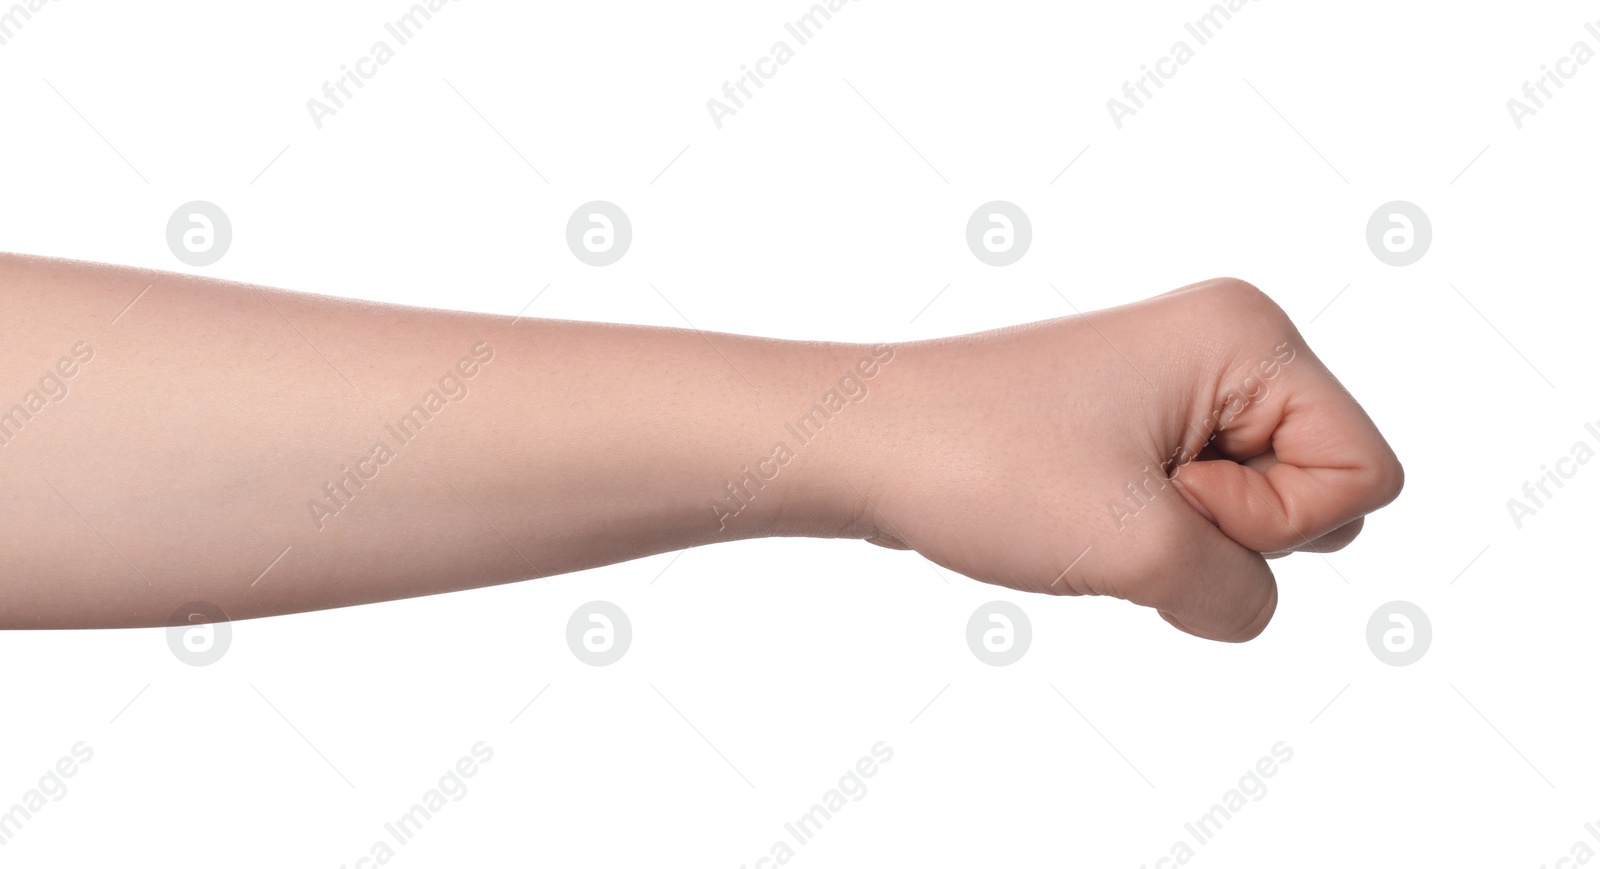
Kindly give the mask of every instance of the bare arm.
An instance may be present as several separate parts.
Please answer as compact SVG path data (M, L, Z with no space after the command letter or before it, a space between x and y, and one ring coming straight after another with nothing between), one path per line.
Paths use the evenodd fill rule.
M1116 595L1156 609L1179 628L1213 639L1249 640L1270 621L1278 593L1263 553L1336 549L1356 537L1363 516L1399 495L1403 471L1376 428L1268 297L1238 280L1209 281L1123 308L969 336L894 346L791 342L680 330L513 318L378 305L136 269L0 255L0 376L0 628L164 625L187 602L206 601L236 619L358 604L545 576L722 540L777 535L860 538L917 552L965 575L1031 592Z
M724 489L770 456L786 420L807 410L874 353L871 347L792 343L679 330L513 318L369 304L164 273L47 259L0 257L0 296L7 312L0 342L0 504L0 628L164 625L179 605L196 599L216 603L233 619L365 603L556 574L709 542L770 534L857 535L862 502L841 496L848 472L833 449L858 422L841 412L769 482L735 485L742 502Z

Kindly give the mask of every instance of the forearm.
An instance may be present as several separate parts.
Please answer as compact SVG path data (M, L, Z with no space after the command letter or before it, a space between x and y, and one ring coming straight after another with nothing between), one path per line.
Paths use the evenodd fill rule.
M683 330L562 322L375 305L133 269L3 255L0 282L9 334L1 347L0 491L3 495L0 627L94 627L163 624L187 601L211 601L235 619L377 601L550 575L710 542L765 535L867 536L866 505L849 480L870 471L870 403L860 401L894 365L890 348L776 341Z

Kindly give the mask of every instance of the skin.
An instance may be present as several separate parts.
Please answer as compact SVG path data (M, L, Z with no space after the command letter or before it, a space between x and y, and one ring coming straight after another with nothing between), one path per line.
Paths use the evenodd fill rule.
M968 336L887 346L785 341L682 330L470 314L351 301L170 273L0 254L0 291L7 313L0 335L0 414L17 402L26 413L0 419L0 629L138 627L180 623L204 601L233 620L353 605L553 575L713 542L767 536L849 537L909 550L977 580L1043 593L1114 595L1157 610L1174 626L1206 638L1239 642L1257 636L1272 617L1278 593L1265 555L1342 548L1360 531L1361 517L1399 495L1403 469L1369 418L1313 354L1288 318L1266 295L1239 280L1211 280L1125 307ZM426 413L404 439L390 429L416 405ZM804 440L787 427L832 401Z

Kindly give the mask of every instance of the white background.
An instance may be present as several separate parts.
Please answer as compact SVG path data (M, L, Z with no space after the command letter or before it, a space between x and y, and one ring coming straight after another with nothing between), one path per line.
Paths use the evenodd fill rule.
M1594 542L1600 463L1587 466L1518 530L1505 503L1600 421L1595 385L1596 115L1600 62L1590 62L1519 131L1504 103L1588 34L1600 4L1250 3L1119 131L1105 103L1181 38L1205 3L850 3L719 131L704 105L806 10L805 3L450 4L319 131L305 103L379 40L404 3L136 4L66 0L44 6L0 47L0 249L208 274L321 293L508 314L550 316L854 341L920 339L1069 314L1116 305L1218 274L1245 277L1273 295L1379 424L1407 466L1408 488L1346 552L1276 562L1283 600L1267 633L1242 647L1202 642L1121 601L1033 597L942 574L917 557L847 541L747 541L470 593L234 624L231 651L208 668L179 663L160 630L1 634L0 810L20 798L79 740L95 754L0 850L10 866L202 859L232 865L351 865L477 741L494 750L467 791L394 854L395 865L752 865L878 741L894 750L865 792L796 852L790 865L1156 865L1182 839L1197 865L1554 866L1580 842L1600 852ZM563 240L572 209L594 198L616 202L633 218L634 247L610 268L579 264ZM978 203L1011 200L1032 217L1034 246L1015 266L983 266L965 246L964 224ZM632 618L634 645L613 667L584 666L565 647L567 616L593 598L617 602ZM232 217L234 245L214 267L184 267L165 246L165 223L180 203L214 201ZM980 603L1013 599L1032 619L1033 647L1012 667L987 667L966 647L966 619ZM1434 643L1418 664L1392 668L1367 649L1366 622L1377 606L1398 598L1429 613ZM1433 247L1409 268L1380 264L1364 241L1368 216L1398 198L1432 217ZM1281 740L1294 757L1204 846L1184 831Z

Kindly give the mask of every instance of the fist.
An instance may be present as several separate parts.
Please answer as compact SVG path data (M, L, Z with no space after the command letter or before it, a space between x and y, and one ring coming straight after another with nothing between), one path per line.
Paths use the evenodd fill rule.
M1278 589L1266 559L1298 551L1333 552L1354 540L1367 514L1397 498L1403 484L1403 467L1370 418L1313 353L1284 312L1263 293L1243 281L1219 278L1127 306L987 333L900 346L895 360L905 381L889 396L867 485L869 541L916 551L948 569L994 584L1043 593L1111 595L1156 609L1170 624L1195 635L1222 641L1247 641L1262 632L1274 613Z

